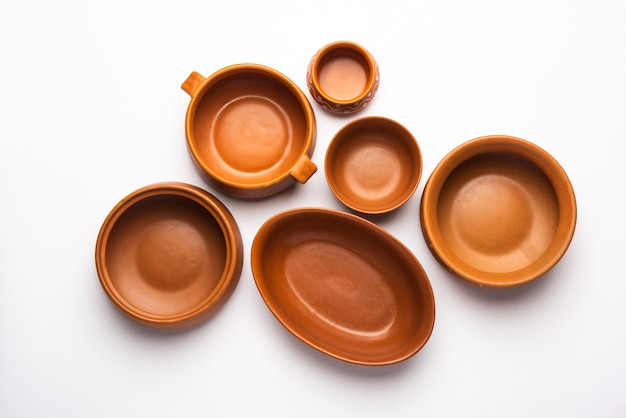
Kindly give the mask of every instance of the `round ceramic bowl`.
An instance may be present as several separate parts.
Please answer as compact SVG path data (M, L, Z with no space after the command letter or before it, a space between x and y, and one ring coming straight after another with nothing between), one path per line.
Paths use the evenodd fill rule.
M147 326L164 329L181 329L193 326L207 319L225 303L237 285L242 267L243 252L241 236L236 222L226 207L212 195L196 187L180 183L161 183L142 188L125 197L114 207L105 220L98 235L95 254L97 272L101 283L106 293L119 309L128 316Z
M287 77L274 69L256 64L238 64L221 69L207 78L193 71L181 86L191 97L187 111L185 124L188 149L197 166L210 184L219 190L239 198L259 198L269 196L279 192L296 182L305 183L317 169L310 158L314 151L316 136L316 121L311 105L303 92Z
M395 209L403 204L413 195L420 181L422 169L422 159L419 145L408 129L394 120L377 116L370 116L354 120L339 130L332 140L328 147L325 160L325 174L331 190L340 201L351 209L368 214L381 214Z
M357 43L346 41L338 41L327 45L320 49L312 58L307 69L307 86L314 100L324 109L330 112L340 114L350 114L364 109L374 97L379 87L380 77L378 66L373 56L363 47Z
M574 190L564 170L552 156L535 144L511 136L486 136L469 141L452 150L436 167L426 184L421 203L421 225L426 242L440 263L465 280L481 286L496 287L511 287L532 281L550 270L564 255L573 237L577 214Z

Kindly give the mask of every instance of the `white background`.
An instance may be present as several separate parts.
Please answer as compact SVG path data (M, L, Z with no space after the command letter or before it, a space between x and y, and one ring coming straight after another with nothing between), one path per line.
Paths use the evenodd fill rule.
M284 417L354 416L495 417L626 417L626 309L624 191L624 142L626 135L626 2L620 0L420 1L186 1L61 1L2 2L0 14L0 417L218 417L241 416ZM401 209L373 220L405 243L422 263L431 280L438 306L434 333L425 348L408 361L389 367L365 367L343 363L313 350L289 334L268 311L256 289L249 265L249 249L258 228L272 214L295 207L318 206L345 210L332 195L324 178L323 163L326 147L335 132L350 119L328 116L316 105L318 141L313 160L320 169L308 182L261 202L239 201L214 191L197 174L185 147L184 116L190 98L179 86L194 69L206 76L227 65L243 62L263 63L284 73L306 92L305 73L310 57L325 44L342 38L358 42L370 50L380 64L381 82L377 98L358 116L381 115L395 119L411 129L421 147L425 164L419 189ZM550 152L567 171L576 192L579 215L574 241L557 267L534 283L510 290L486 290L466 284L444 270L427 251L419 225L419 202L426 179L443 156L460 143L486 134L508 134L528 139ZM94 246L101 223L117 201L138 188L158 181L181 181L207 188L229 207L241 227L246 254L240 283L227 305L205 324L183 333L153 332L124 318L102 292L95 269Z

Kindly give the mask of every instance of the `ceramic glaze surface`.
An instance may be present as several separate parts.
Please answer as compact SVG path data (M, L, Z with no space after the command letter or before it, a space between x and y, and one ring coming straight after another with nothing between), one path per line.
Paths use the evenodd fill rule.
M267 305L280 322L298 338L326 354L345 361L370 365L390 364L405 360L421 349L431 335L435 311L434 298L428 277L415 257L398 241L375 225L356 216L326 209L297 209L277 215L266 222L260 229L253 242L251 259L254 278L260 292Z
M319 79L320 85L324 92L334 99L339 100L349 100L362 94L365 90L370 76L367 64L359 55L347 51L347 54L333 54L324 58L323 62L319 63Z
M225 303L237 284L242 266L242 243L237 225L227 209L211 195L193 186L176 183L166 183L146 187L133 193L119 203L111 212L103 224L96 244L96 264L101 283L111 299L124 313L146 325L158 328L179 329L195 325L206 319Z
M225 192L238 197L251 198L268 196L282 190L297 181L303 183L317 170L309 158L314 151L316 130L314 114L306 97L293 82L280 73L267 67L251 64L241 64L222 69L206 79L194 72L182 86L192 97L187 113L186 128L188 147L196 163L212 185Z
M441 191L438 204L438 216L442 233L447 246L460 258L478 269L495 273L504 273L518 270L536 261L548 248L554 238L558 225L558 201L552 186L544 174L533 165L513 155L493 153L477 156L465 162L452 172Z
M379 117L365 117L354 121L343 127L335 136L328 147L325 162L325 172L329 186L338 199L350 208L365 213L383 213L395 209L404 203L412 196L418 185L421 177L422 165L421 151L415 139L405 127L390 119Z
M572 186L565 172L555 159L544 150L530 142L510 136L488 136L466 142L449 153L434 170L425 187L422 198L420 219L424 236L432 252L443 265L470 282L481 286L500 287L516 286L536 279L551 269L566 252L574 233L576 222L576 202Z
M124 296L127 301L138 309L151 314L171 315L193 308L197 302L196 295L209 295L217 285L224 269L226 252L225 239L216 220L206 216L206 211L198 204L177 196L166 196L147 199L131 207L118 220L111 232L106 250L108 255L106 264L114 286Z

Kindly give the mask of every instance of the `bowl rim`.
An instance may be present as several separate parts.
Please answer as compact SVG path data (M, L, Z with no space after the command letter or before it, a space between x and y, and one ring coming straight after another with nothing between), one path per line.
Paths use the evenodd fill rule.
M366 214L376 215L390 212L405 204L414 194L420 184L423 168L423 159L420 146L414 135L406 126L394 119L388 117L371 115L373 116L365 116L352 120L340 128L335 134L329 143L326 152L324 163L324 170L328 186L337 199L350 209ZM331 168L330 163L338 148L342 139L351 131L359 131L373 123L386 129L390 128L399 133L408 140L403 142L414 148L416 158L413 162L416 168L417 175L413 177L410 185L405 196L394 204L388 204L376 209L365 207L344 198L343 194L339 193L339 188L335 181L337 176ZM395 140L399 135L392 135Z
M507 135L488 135L469 140L453 149L440 161L431 174L425 185L420 205L420 223L425 240L432 254L443 266L463 279L478 286L500 288L517 286L532 281L545 274L557 264L566 252L572 240L576 226L577 214L576 198L571 182L563 168L554 157L541 147L527 140ZM553 241L543 255L527 266L511 272L500 273L488 272L472 267L453 254L446 245L439 227L437 216L437 209L439 194L449 175L462 163L473 157L489 152L502 152L512 154L524 159L538 168L546 177L551 184L558 202L559 220Z
M378 64L369 51L364 47L358 43L352 41L342 40L329 43L322 47L314 56L309 66L310 72L310 81L313 88L326 102L341 106L348 106L362 101L370 95L376 83L378 75ZM341 49L347 49L355 52L365 60L370 74L367 81L366 85L361 94L348 99L339 99L328 95L322 87L318 78L319 65L324 58L330 53Z
M236 181L218 174L202 158L197 146L197 140L193 132L193 125L197 108L207 92L212 86L233 76L244 74L252 76L260 76L276 80L288 89L300 105L306 124L306 132L302 149L299 158L305 156L312 157L316 143L316 119L312 106L303 91L288 77L280 71L265 65L253 63L239 63L226 66L214 72L202 81L191 98L186 111L185 124L186 141L189 152L200 169L215 181L224 186L229 190L253 191L271 188L291 177L291 169L298 164L299 159L295 160L292 166L279 175L269 180L258 182L244 182Z
M238 283L243 263L243 251L240 231L231 213L217 198L204 190L190 184L174 182L163 182L144 186L132 192L119 201L109 213L102 224L96 241L95 254L96 268L99 280L105 292L115 305L126 315L148 326L165 329L179 329L191 327L207 319L224 304ZM175 314L169 315L149 313L133 305L117 290L112 281L107 265L107 247L110 235L119 219L134 205L145 200L157 196L175 196L184 198L199 204L213 217L220 227L226 244L225 267L215 288L191 309Z

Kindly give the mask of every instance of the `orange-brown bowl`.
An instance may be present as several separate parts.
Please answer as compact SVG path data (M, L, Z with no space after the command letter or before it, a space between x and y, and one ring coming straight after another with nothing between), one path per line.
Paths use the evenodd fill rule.
M155 328L176 330L191 327L207 319L227 301L237 285L242 268L243 250L240 232L234 218L225 206L216 198L202 189L184 183L159 183L139 189L124 198L114 207L105 220L98 235L95 254L96 268L102 286L108 296L123 313L142 324Z
M452 150L435 168L425 186L421 203L421 226L427 244L440 263L462 278L477 285L492 287L510 287L529 282L543 275L558 263L570 245L575 229L577 213L575 195L568 176L556 160L542 148L528 141L510 136L494 135L471 140Z
M339 41L324 45L312 58L307 69L307 86L313 98L323 109L336 114L350 114L364 109L373 99L378 89L380 81L380 75L377 62L369 51L359 44L349 41Z
M181 86L191 97L186 116L185 125L187 145L193 160L209 184L221 191L240 198L262 198L278 193L296 182L305 183L318 168L311 160L316 140L316 122L314 113L308 99L295 83L283 74L271 68L257 64L237 64L221 69L206 78L193 71Z
M433 329L435 318L435 301L429 279L417 259L402 243L376 225L355 215L327 209L303 208L291 210L275 215L261 226L252 244L251 262L255 283L265 303L281 324L297 338L314 348L337 359L363 365L388 365L408 359L419 351L427 342Z
M339 130L330 143L325 157L325 172L328 184L335 195L346 206L360 212L370 214L379 214L391 211L401 206L413 195L420 181L422 169L422 158L419 145L409 130L398 122L388 118L376 116L370 116L354 120Z

